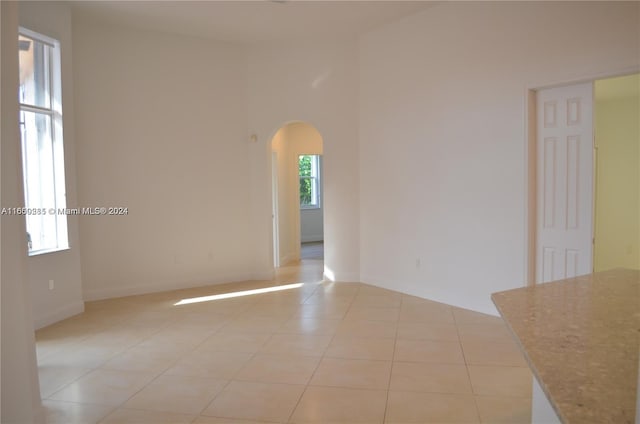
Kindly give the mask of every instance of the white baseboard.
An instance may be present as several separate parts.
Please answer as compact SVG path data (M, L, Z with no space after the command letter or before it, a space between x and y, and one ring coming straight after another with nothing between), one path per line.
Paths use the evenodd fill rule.
M360 282L360 277L359 273L355 272L347 271L334 271L329 269L325 266L323 277L324 278L329 281L340 282Z
M288 264L291 262L300 260L300 257L294 253L289 253L280 258L280 266L283 266Z
M41 317L35 317L34 324L35 330L45 327L73 316L84 312L84 301L77 301L59 308L52 312L45 315ZM35 310L34 313L38 313Z
M335 274L335 281L338 282L360 282L359 274L357 273L349 272L345 272L343 273L339 272Z
M301 243L318 242L323 242L323 238L324 238L323 234L317 234L315 235L311 235L301 236Z
M173 282L161 284L150 284L118 287L114 287L103 289L88 290L84 292L85 301L91 301L130 296L182 289L229 283L243 281L255 280L258 274L252 273L240 273L217 277L203 282L203 280L182 282ZM267 273L259 275L269 275Z
M495 316L500 315L487 294L486 301L478 302L474 299L473 303L462 299L457 295L451 295L440 292L435 292L426 290L422 287L417 286L415 282L400 281L396 278L367 275L362 275L362 283L399 292L405 294L433 301L447 304L453 306Z
M252 275L252 280L256 280L260 281L267 280L273 280L275 276L275 269L271 268L267 269L266 269L259 271L255 271Z

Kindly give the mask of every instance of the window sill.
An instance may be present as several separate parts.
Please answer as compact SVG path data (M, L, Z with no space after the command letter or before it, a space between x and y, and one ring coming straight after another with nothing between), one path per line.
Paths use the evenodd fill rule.
M318 210L322 208L319 206L312 206L310 207L301 207L300 209L301 211L310 210Z
M60 248L44 249L39 250L35 251L32 251L28 252L28 256L31 257L58 252L67 251L65 250L70 250L70 247L58 247Z

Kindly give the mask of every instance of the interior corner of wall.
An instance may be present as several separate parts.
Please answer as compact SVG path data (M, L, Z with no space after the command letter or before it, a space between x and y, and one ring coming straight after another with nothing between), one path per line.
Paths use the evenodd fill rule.
M52 312L40 317L36 317L34 320L34 329L37 330L53 324L76 315L83 313L85 309L85 305L84 301L80 300L59 308Z

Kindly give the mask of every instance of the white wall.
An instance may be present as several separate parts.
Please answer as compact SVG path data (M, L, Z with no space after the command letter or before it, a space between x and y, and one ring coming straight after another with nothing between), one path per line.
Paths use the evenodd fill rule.
M298 122L285 125L277 131L272 140L272 151L277 153L278 181L278 204L279 252L280 264L284 265L291 261L300 259L300 243L311 235L322 240L323 228L323 209L301 210L299 202L299 180L298 159L299 155L306 154L323 155L322 135L310 124Z
M360 42L360 233L361 277L362 281L477 310L496 313L488 295L493 292L525 285L526 237L526 89L637 69L639 64L638 3L536 2L442 3L364 35Z
M34 309L35 328L39 328L65 318L82 312L84 308L82 290L78 217L68 215L69 250L28 257L29 277ZM20 2L20 25L58 40L61 46L62 103L63 109L66 197L68 208L77 207L74 124L74 111L71 18L70 6L64 3L52 2ZM54 290L49 290L49 280L54 280Z
M91 21L84 16L74 16L73 32L78 178L78 197L82 207L119 206L128 208L128 216L99 217L81 216L82 271L85 299L94 299L254 278L250 215L250 194L246 124L246 64L243 51L235 46L209 40L121 28Z
M0 422L10 424L17 424L43 422L37 373L31 301L29 294L26 255L25 221L22 216L3 215L0 223L1 297L1 369L1 413ZM0 203L3 208L21 207L25 204L22 187L17 95L18 91L18 4L14 2L0 2L0 35L2 58L0 69L0 153L1 169L0 182L1 188Z
M327 40L322 42L258 47L249 51L248 68L249 132L258 135L258 141L249 147L252 188L252 216L256 266L266 272L272 269L271 216L271 138L281 126L292 121L303 121L315 126L323 138L324 182L324 216L325 270L328 277L341 281L357 281L359 277L359 219L357 119L357 40Z

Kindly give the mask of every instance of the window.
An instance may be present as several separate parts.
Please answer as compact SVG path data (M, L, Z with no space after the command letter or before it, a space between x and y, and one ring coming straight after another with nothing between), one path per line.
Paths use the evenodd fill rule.
M300 208L307 209L320 208L320 155L299 155L299 175L300 197Z
M53 39L21 28L19 35L19 49L20 83L19 92L21 143L22 148L26 227L29 249L29 256L68 248L67 222L65 214L57 211L66 209L61 94L60 43Z

